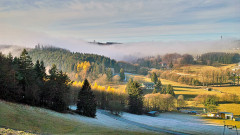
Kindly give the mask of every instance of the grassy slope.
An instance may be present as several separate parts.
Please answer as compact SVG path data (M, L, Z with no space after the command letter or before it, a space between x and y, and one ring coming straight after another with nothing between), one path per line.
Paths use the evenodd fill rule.
M99 127L94 126L82 123L78 121L74 121L54 115L56 113L50 113L50 112L43 109L37 107L33 107L25 105L21 105L13 103L6 102L0 100L0 126L14 129L32 132L37 133L63 134L142 134L137 132L122 131Z

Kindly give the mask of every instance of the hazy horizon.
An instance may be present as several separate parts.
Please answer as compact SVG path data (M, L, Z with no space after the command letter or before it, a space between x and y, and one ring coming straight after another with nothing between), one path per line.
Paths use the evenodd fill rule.
M31 1L25 0L13 1L15 0L2 0L0 3L0 45L18 45L33 48L36 44L50 45L71 50L75 52L92 53L103 55L119 60L128 59L129 56L136 57L142 57L146 56L159 55L176 52L183 54L183 53L198 54L211 51L220 51L239 46L239 42L234 42L240 40L240 1L236 0L227 1L223 0L197 0L191 1L187 0L173 1L161 1L157 0L149 1L140 0L124 1L117 0L115 1L106 0L102 1L93 0L89 1L81 0L70 0L66 1L48 0L39 1L35 0ZM87 43L95 40L101 42L120 42L121 44L110 46L98 46Z

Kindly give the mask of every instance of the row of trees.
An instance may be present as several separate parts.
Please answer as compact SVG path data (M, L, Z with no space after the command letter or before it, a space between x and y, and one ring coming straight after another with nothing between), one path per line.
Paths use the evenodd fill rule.
M61 112L65 111L68 107L69 101L70 101L69 96L70 92L69 90L69 86L71 82L67 75L61 71L57 70L56 66L54 64L49 71L49 75L46 75L45 70L44 62L40 62L37 60L35 66L32 62L31 58L26 50L24 49L19 58L13 58L11 54L6 57L0 53L0 98L9 101L22 103L32 105L44 107L52 109Z
M240 100L238 96L235 94L225 93L220 96L205 94L201 94L194 98L194 100L196 103L197 104L203 104L204 106L207 111L212 112L217 111L217 107L220 102L225 103L238 103Z
M179 82L185 84L196 86L202 86L217 85L222 86L223 84L230 83L233 85L240 85L240 71L239 69L234 71L233 70L220 68L214 67L207 67L202 69L198 71L195 71L195 76L190 74L186 74L182 75L168 70L165 71L161 70L155 70L151 72L150 73L152 77L152 81L156 81L156 78L160 77L163 79L171 80L172 81Z
M198 57L198 60L202 62L202 64L207 65L213 65L217 63L228 64L238 63L239 61L240 55L237 53L232 53L216 52L211 52L213 53L208 53L202 54L202 55Z
M148 94L144 96L144 105L146 109L146 111L153 111L151 110L160 111L170 111L175 110L175 99L172 95L168 94L164 94L156 93L154 94Z
M134 63L140 66L141 67L153 68L160 69L165 69L165 66L162 65L165 63L169 66L168 67L172 68L175 66L193 64L198 64L209 65L218 66L222 64L229 64L238 63L239 61L240 55L236 53L229 53L217 52L213 52L211 53L207 53L197 56L195 60L192 55L188 54L186 54L180 55L182 54L174 53L166 54L162 56L148 57L137 59Z

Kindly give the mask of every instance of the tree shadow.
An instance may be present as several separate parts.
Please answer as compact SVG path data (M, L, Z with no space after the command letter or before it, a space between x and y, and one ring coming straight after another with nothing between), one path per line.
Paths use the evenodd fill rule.
M192 97L192 99L196 97L198 95L194 94L176 94L176 96L183 95L185 99L191 99Z
M193 89L202 89L199 87L193 87L181 86L172 86L175 88L180 88Z

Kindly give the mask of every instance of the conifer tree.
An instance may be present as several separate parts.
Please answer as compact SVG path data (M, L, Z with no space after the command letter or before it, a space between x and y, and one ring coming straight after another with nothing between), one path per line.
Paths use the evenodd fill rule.
M22 102L31 104L35 104L36 101L38 97L39 91L37 87L36 88L35 78L36 74L33 69L33 64L31 58L26 50L25 48L20 55L19 64L19 70L18 77L20 86L21 85L23 92L22 98Z
M109 82L112 81L113 74L111 68L108 68L106 73L107 77L107 79Z
M166 94L171 94L172 96L176 96L175 95L172 85L169 84L166 89Z
M173 66L172 60L169 65L169 68L172 69L174 65Z
M156 84L158 79L156 74L157 73L153 72L151 77L151 81L155 83Z
M160 90L160 94L168 94L166 92L166 88L167 87L163 86L161 92Z
M143 102L143 94L142 96L143 92L142 89L140 87L139 83L136 82L131 80L132 79L130 79L127 85L127 89L129 96L129 103L128 101L129 108L129 112L131 113L138 114L142 114Z
M79 114L90 117L95 117L96 115L96 109L97 105L96 102L95 97L91 89L91 87L87 79L86 80L85 78L84 83L81 89L78 94L77 110Z
M162 88L162 84L160 80L161 79L158 79L156 84L154 88L154 92L157 93L157 92L161 92Z
M124 69L122 67L120 70L120 81L124 81L125 80L125 76Z

